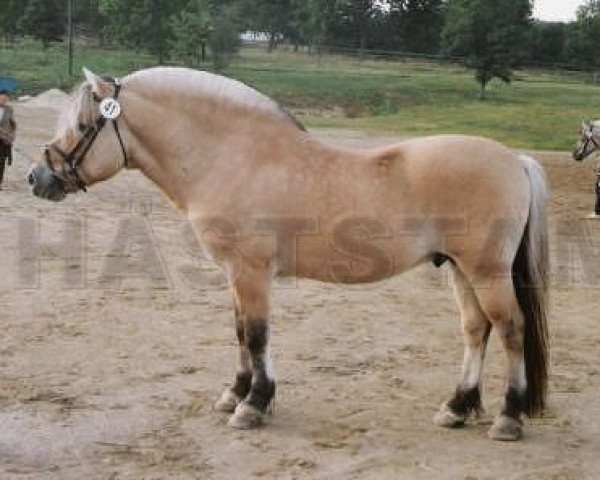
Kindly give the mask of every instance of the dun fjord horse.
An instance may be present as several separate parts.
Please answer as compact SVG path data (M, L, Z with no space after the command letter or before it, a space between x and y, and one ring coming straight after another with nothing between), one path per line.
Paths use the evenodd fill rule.
M231 285L240 360L234 384L223 393L215 408L231 413L230 426L245 429L260 426L276 391L269 350L269 294L273 276L294 276L338 283L372 282L393 276L424 262L447 263L452 270L465 338L464 369L455 393L434 418L436 423L447 428L463 425L468 416L481 410L480 383L485 349L492 326L500 336L506 359L506 392L504 405L489 433L494 440L516 440L522 436L521 413L536 414L544 408L547 379L547 342L546 309L548 260L545 204L547 195L543 172L536 162L488 139L459 136L440 136L410 141L369 151L356 151L324 145L302 129L301 125L269 98L242 84L220 76L185 69L157 68L137 72L119 81L98 76L86 70L86 79L60 120L55 139L47 148L44 161L32 168L28 176L35 195L55 201L111 177L123 168L137 169L153 181L192 223L207 254L225 271Z

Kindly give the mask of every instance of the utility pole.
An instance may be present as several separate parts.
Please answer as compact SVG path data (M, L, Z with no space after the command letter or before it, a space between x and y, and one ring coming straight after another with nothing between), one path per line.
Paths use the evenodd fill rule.
M73 0L68 0L67 8L68 10L67 15L68 53L68 72L69 76L73 76L73 29Z

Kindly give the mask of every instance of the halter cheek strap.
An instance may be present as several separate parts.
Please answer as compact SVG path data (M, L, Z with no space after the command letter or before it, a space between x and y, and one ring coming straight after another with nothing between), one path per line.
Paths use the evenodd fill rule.
M112 122L123 156L124 162L124 167L128 169L129 163L127 154L124 143L122 137L120 133L119 126L116 117ZM119 94L123 86L117 78L114 82L115 86L114 100L118 100Z

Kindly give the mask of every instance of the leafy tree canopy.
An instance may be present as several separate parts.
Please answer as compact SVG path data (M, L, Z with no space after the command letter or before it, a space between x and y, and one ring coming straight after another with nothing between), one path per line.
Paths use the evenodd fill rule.
M531 16L532 5L530 0L450 0L447 9L446 23L442 35L443 52L448 55L464 57L466 65L475 70L475 78L481 86L481 95L483 99L486 85L494 78L498 78L505 82L511 82L513 69L524 59L524 46Z

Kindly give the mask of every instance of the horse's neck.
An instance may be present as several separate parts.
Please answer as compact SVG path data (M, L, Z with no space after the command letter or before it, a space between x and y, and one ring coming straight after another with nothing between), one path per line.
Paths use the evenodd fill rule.
M201 203L205 197L227 195L228 188L233 188L228 180L246 174L250 176L260 163L276 158L285 162L284 151L300 154L302 149L307 148L307 142L300 142L299 138L306 135L287 119L273 112L253 111L235 106L217 109L209 103L192 106L185 106L177 112L146 112L144 124L134 129L135 143L135 165L149 178L183 211L187 211L190 205Z

